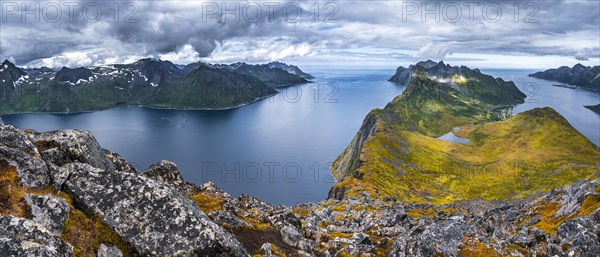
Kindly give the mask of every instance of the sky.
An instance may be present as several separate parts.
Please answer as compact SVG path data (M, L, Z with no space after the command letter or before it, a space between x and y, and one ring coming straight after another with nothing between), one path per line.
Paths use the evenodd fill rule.
M298 65L331 66L347 66L368 68L405 66L426 59L441 60L454 65L464 65L480 68L507 68L544 69L579 63L586 65L600 65L600 0L490 1L352 1L239 1L233 0L203 1L17 1L2 0L0 12L0 57L25 67L72 67L134 62L139 59L149 57L172 61L178 65L199 61L217 63L282 61Z

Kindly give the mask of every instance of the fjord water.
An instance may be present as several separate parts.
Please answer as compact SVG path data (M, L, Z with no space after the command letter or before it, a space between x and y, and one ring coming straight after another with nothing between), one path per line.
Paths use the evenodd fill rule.
M328 169L330 164L345 149L360 126L364 117L372 108L382 108L396 96L401 94L403 87L387 81L394 70L324 70L318 69L305 69L316 77L313 83L282 89L279 95L237 109L214 111L193 111L161 110L133 107L86 113L64 115L50 114L21 114L3 116L4 122L22 128L30 128L40 131L74 128L91 131L103 147L119 153L140 170L145 170L152 164L164 159L174 161L187 181L198 184L210 180L232 195L248 194L272 203L291 204L325 199L334 182Z
M166 159L177 163L185 179L196 184L211 180L231 195L248 194L272 203L291 204L324 199L333 183L328 167L350 142L367 114L372 108L381 108L403 91L403 87L386 81L393 74L395 69L361 70L336 69L319 67L302 67L316 78L314 83L283 89L281 94L238 109L215 111L193 111L159 110L133 107L115 109L98 112L63 115L47 114L22 114L2 116L5 122L24 129L31 128L40 131L74 128L92 131L103 147L119 153L139 169L144 170L153 163ZM566 117L571 124L595 144L600 145L600 116L582 106L600 103L597 94L582 90L554 87L552 82L526 77L533 71L515 70L487 70L483 72L514 81L529 97L526 103L515 108L515 113L542 106L550 106Z

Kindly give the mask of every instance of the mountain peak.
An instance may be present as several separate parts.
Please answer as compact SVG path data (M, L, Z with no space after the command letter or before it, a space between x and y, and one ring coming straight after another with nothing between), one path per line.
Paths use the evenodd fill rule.
M4 65L15 65L13 64L7 59L4 59L6 60L1 64Z

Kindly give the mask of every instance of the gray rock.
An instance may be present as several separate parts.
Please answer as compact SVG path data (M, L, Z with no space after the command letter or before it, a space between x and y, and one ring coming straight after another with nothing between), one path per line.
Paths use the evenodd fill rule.
M264 243L261 247L261 257L273 257L277 256L272 251L272 244L268 243Z
M210 220L194 203L186 198L180 193L166 184L143 176L139 174L98 169L87 164L73 163L66 166L70 171L70 175L63 188L73 199L80 206L85 210L95 213L110 227L133 246L136 251L144 255L154 254L161 255L195 255L228 256L247 256L248 254L239 242L230 234Z
M253 225L252 225L228 211L219 210L209 213L208 215L214 222L224 227L234 229L248 229L253 228Z
M441 254L444 256L458 256L458 248L464 240L464 235L467 233L472 233L473 229L465 224L451 220L447 220L426 227L421 233L418 229L413 231L413 235L406 237L406 235L399 236L393 245L393 249L390 255L398 257L403 256L435 256Z
M138 171L133 165L128 162L118 154L114 152L104 149L103 150L103 151L111 162L115 165L116 169L116 170L124 172L138 173Z
M98 251L97 256L98 257L123 257L123 255L122 253L117 247L113 246L109 247L103 244L101 244Z
M298 247L300 242L300 241L304 239L304 237L300 231L295 227L290 225L285 225L280 231L283 241L287 244L291 246Z
M62 186L66 181L69 175L70 175L70 171L68 168L64 167L60 167L54 164L50 163L48 164L49 172L50 176L52 180L52 184L54 191L58 193L58 192L62 191Z
M9 216L0 216L0 255L5 256L29 256L52 257L60 256L61 257L68 257L73 256L73 248L68 244L62 241L57 237L53 235L43 226L33 221L21 218Z
M11 166L15 166L22 185L26 187L35 188L45 187L51 184L50 176L45 162L40 158L31 155L25 152L20 149L7 147L8 146L0 144L0 161L5 161Z
M143 173L143 175L149 178L157 180L165 183L173 187L178 190L185 195L189 194L189 190L186 183L180 173L178 168L174 162L164 160L152 165L148 170Z
M30 206L34 221L42 225L52 233L57 236L61 235L63 231L65 222L69 215L69 207L67 203L64 199L52 197L51 195L38 196L36 195L26 194L24 198L28 204Z
M0 126L0 145L3 145L7 147L17 149L33 156L40 157L39 153L34 144L29 140L27 135L22 131L13 126L9 125L7 126Z
M570 246L564 251L567 256L583 256L587 253L600 246L598 236L590 231L590 230L594 224L590 219L586 217L567 220L559 226L555 235L551 240L555 242L559 241L558 245L563 246Z
M115 164L110 159L105 152L100 146L95 138L90 132L77 130L60 130L30 135L30 139L37 144L42 156L45 161L60 166L71 163L76 162L86 163L94 167L110 171L116 170Z

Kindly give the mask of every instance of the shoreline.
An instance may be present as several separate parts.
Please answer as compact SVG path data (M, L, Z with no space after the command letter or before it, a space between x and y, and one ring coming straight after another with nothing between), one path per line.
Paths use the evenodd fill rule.
M600 95L600 91L598 91L588 88L575 85L573 85L559 81L546 79L533 76L531 75L533 74L528 74L527 77L529 77L542 80L548 81L550 82L561 83L563 84L552 84L551 86L563 88L572 89L576 90L579 89L587 91L598 94Z
M69 112L42 112L44 111L36 112L16 112L12 113L0 114L0 125L3 116L25 114L45 114L66 115L77 114L90 113L111 110L122 108L133 108L131 107L144 108L158 110L165 110L188 111L223 111L241 108L242 107L253 104L279 94L281 92L277 91L277 93L272 94L262 97L260 97L252 101L233 106L220 108L179 108L157 107L141 105L130 105L118 106L102 109L85 111Z

